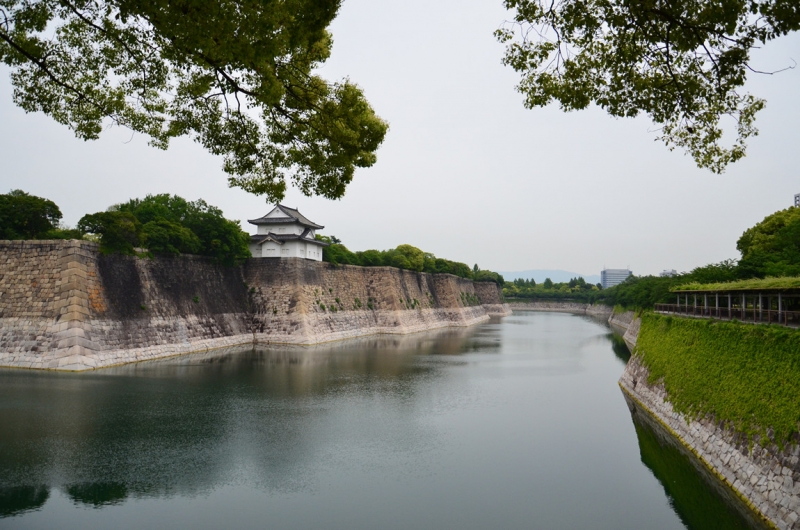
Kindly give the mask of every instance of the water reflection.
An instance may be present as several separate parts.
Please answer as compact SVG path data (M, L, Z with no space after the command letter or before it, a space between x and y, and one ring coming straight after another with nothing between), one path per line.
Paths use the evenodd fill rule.
M402 454L411 446L424 453L428 429L416 420L415 394L420 384L439 376L437 364L462 364L464 351L498 352L497 332L473 329L450 329L416 336L384 336L312 347L286 347L222 350L113 368L89 374L69 374L4 371L0 395L0 489L0 514L8 516L39 508L48 500L48 487L17 486L21 483L42 483L62 489L74 503L98 507L117 504L127 498L201 494L221 485L248 482L270 490L290 492L313 487L308 481L309 470L325 466L324 453L331 440L348 439L346 429L371 432L374 443ZM395 425L363 424L360 418L342 418L340 412L353 402L373 401L393 411Z
M625 365L626 365L631 356L631 353L626 343L621 335L611 332L613 333L606 334L611 343L612 350L617 358Z
M89 483L73 484L66 486L66 492L71 500L77 504L82 504L97 508L112 505L119 504L127 498L128 492L126 485L119 483L97 482L95 483Z
M657 422L646 412L625 396L631 410L641 455L641 460L652 472L662 485L671 505L688 530L711 530L764 529L769 528L736 497L729 488L716 477L692 454L684 448Z
M562 314L530 313L471 328L407 336L381 336L317 346L220 350L81 374L66 374L0 370L0 514L4 527L146 527L160 508L186 527L231 525L291 528L591 528L711 528L698 506L713 506L714 485L681 459L676 449L647 431L621 400L615 384L629 355L623 342L593 320ZM730 528L743 528L727 511L713 511Z
M0 487L0 517L5 517L18 515L41 508L49 498L49 490L45 485L31 486L20 486Z

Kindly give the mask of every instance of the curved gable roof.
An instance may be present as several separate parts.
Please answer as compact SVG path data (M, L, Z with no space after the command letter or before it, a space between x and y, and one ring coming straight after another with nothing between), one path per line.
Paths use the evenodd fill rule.
M307 228L318 229L322 229L325 227L311 221L299 212L299 210L291 208L278 204L275 208L260 218L247 221L250 223L256 225L269 225L274 224L297 223ZM267 217L277 209L278 209L288 217Z
M330 244L323 241L317 240L309 237L309 233L310 229L306 229L302 234L278 234L272 233L252 235L250 237L251 244L256 244L260 245L269 241L282 245L286 241L300 241L317 245L323 247L329 246Z

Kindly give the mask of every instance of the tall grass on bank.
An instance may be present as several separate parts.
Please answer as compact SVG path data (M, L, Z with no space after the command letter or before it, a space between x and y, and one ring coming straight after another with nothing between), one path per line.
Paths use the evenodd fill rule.
M758 325L664 316L646 312L643 317L635 351L649 371L649 384L663 380L670 401L676 410L693 419L709 416L743 434L752 442L754 435L768 435L770 428L774 431L772 438L781 447L796 438L800 421L800 331L776 326Z

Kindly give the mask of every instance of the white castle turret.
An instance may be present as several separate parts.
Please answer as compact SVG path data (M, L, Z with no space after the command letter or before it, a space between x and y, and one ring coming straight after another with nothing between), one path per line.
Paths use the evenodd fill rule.
M278 204L268 213L259 219L247 220L252 224L257 226L257 234L251 236L250 250L253 257L270 257L279 258L296 257L322 261L322 249L329 244L315 239L316 231L325 228L307 219L297 210Z

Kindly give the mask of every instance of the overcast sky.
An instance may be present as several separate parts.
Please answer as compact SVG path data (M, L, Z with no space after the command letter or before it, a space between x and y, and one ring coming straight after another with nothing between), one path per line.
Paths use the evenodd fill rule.
M776 210L789 207L800 188L797 159L800 116L800 68L772 76L752 76L749 90L768 101L756 120L762 134L750 141L748 156L721 176L699 169L681 151L669 152L655 137L647 117L617 121L596 108L567 114L554 107L527 111L514 88L519 75L500 64L504 49L491 34L509 17L498 0L347 0L331 29L334 36L333 56L320 73L331 80L346 77L359 84L390 129L374 167L358 171L342 201L305 197L291 189L284 203L301 211L354 250L392 248L405 242L440 256L494 270L561 269L596 275L603 268L631 268L635 274L657 273L664 268L682 270L739 256L734 245L743 231ZM174 193L189 199L203 198L254 232L246 222L269 211L263 199L228 187L220 161L189 140L175 141L166 153L147 146L147 137L111 128L97 142L78 141L68 129L39 114L27 115L12 104L8 70L0 67L0 193L16 187L58 203L67 224L74 225L81 216L148 193ZM769 44L755 56L755 65L764 70L781 68L800 60L800 34Z

